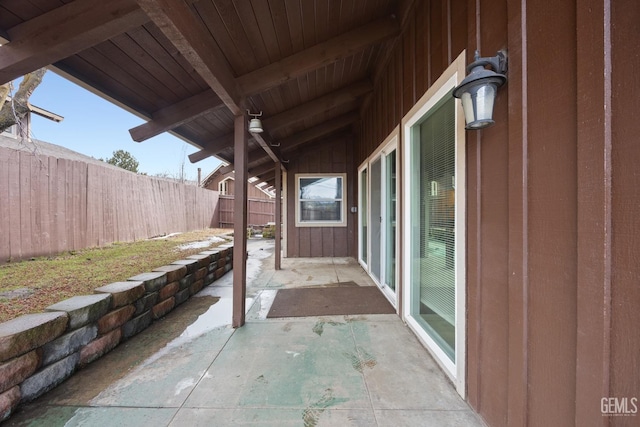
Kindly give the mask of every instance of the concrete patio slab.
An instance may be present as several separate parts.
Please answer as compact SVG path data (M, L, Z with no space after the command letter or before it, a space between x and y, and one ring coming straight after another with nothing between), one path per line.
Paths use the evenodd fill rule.
M247 305L247 324L235 330L230 327L232 299L232 274L228 274L183 304L160 321L76 374L56 389L22 408L6 422L8 426L191 426L301 426L483 426L482 422L461 398L431 357L397 315L337 316L265 319L278 287L310 286L342 281L346 275L362 286L370 285L370 279L354 260L284 259L282 271L273 271L273 242L251 241L249 247ZM298 280L306 274L310 280Z

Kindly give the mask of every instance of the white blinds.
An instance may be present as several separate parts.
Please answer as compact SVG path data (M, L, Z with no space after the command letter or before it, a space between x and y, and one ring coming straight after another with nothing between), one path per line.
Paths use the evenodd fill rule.
M453 326L455 322L455 277L454 273L455 235L454 227L455 199L454 177L455 173L455 128L454 99L448 96L442 103L434 108L420 126L420 264L420 290L421 314L435 313Z

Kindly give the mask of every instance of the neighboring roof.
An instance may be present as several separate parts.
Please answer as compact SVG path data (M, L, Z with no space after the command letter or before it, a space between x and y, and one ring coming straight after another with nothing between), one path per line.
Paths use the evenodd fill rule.
M22 140L18 138L0 135L0 147L2 147L35 154L69 160L78 161L110 168L114 168L118 170L123 170L123 169L100 160L74 151L58 145L38 140Z
M59 123L59 122L63 121L64 117L44 109L31 104L29 104L29 109L31 112L40 116Z
M225 164L219 164L216 168L205 177L201 182L201 186L204 187L216 176L218 172L224 165Z
M64 117L29 103L28 105L29 111L44 118L51 120L58 123L64 120ZM6 102L10 102L12 98L8 95Z
M220 171L223 167L223 165L220 165L210 173L201 183L201 187L205 187L211 183L216 177L221 176L227 176L221 181L228 180L235 180L235 171L224 173ZM266 195L270 197L275 197L275 193L274 189L265 182L261 181L256 177L252 177L248 179L248 183L256 188L262 192Z

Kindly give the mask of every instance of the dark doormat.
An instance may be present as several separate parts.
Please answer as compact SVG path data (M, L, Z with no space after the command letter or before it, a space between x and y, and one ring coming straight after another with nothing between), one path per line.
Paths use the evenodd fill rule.
M395 309L376 286L351 286L345 283L345 285L329 287L316 287L285 289L278 290L269 312L266 318L295 317L338 315L379 314L395 314Z

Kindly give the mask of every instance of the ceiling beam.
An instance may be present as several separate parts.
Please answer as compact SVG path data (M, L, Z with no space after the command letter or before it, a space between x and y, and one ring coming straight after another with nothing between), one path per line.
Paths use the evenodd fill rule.
M345 129L339 132L333 133L324 137L315 139L312 144L299 144L291 147L286 151L282 154L292 157L296 158L306 154L311 151L322 145L333 142L337 140L349 138L353 138L353 134L350 129Z
M233 146L234 135L232 131L210 142L203 145L204 148L188 156L191 163L195 163L217 154L225 149Z
M241 98L235 79L226 59L204 25L183 0L136 0L139 5L211 88L235 116L245 113L242 107Z
M268 142L264 140L262 134L253 134L254 138L262 148L267 155L275 162L280 161L280 156L278 155L279 149L274 149Z
M281 147L281 153L284 153L304 144L324 136L332 132L345 127L360 119L359 113L354 111L327 121L321 124L300 132L278 141ZM254 150L249 153L248 160L250 173L260 165L252 169L251 164L261 160L265 157L261 150ZM234 166L231 161L230 164L219 169L219 173L227 173L234 170Z
M250 165L263 160L267 157L265 151L261 149L255 149L249 152L248 157L248 164ZM233 171L235 168L233 162L233 158L230 159L230 164L219 169L219 172L223 174ZM249 166L249 171L251 171L251 166ZM269 160L270 163L273 159Z
M312 47L242 76L236 79L241 92L246 96L254 95L272 88L303 75L309 72L354 54L373 44L386 40L399 34L401 30L396 18L388 17L373 22L318 44Z
M264 174L264 177L258 177L259 181L262 182L266 183L267 186L272 186L272 184L270 184L270 181L274 181L275 179L275 172L270 172L272 173Z
M285 126L316 115L347 103L356 101L358 97L368 93L372 90L372 84L368 81L362 81L320 97L291 109L287 110L269 118L262 120L264 128L271 132L273 132ZM217 154L232 145L233 141L233 134L229 133L204 146L200 151L190 154L189 159L192 164Z
M224 105L218 96L210 88L208 90L157 111L152 114L152 120L129 130L130 135L134 141L141 142L167 131L174 129L211 111Z
M250 169L248 173L252 176L258 176L267 172L274 170L276 166L276 162L268 162Z
M129 30L140 26L150 20L133 0L75 0L9 29L5 32L10 43L3 44L0 50L0 84L6 83L25 74L59 61Z
M0 44L5 44L9 42L10 41L10 37L6 31L4 29L0 28Z
M278 141L281 146L281 151L284 152L288 151L298 146L324 136L332 132L350 125L360 119L360 116L358 112L351 112L325 122L321 124L290 136Z
M362 81L335 91L270 117L262 120L264 128L270 132L274 132L286 126L325 112L342 105L356 101L359 97L372 91L373 87L369 81Z

